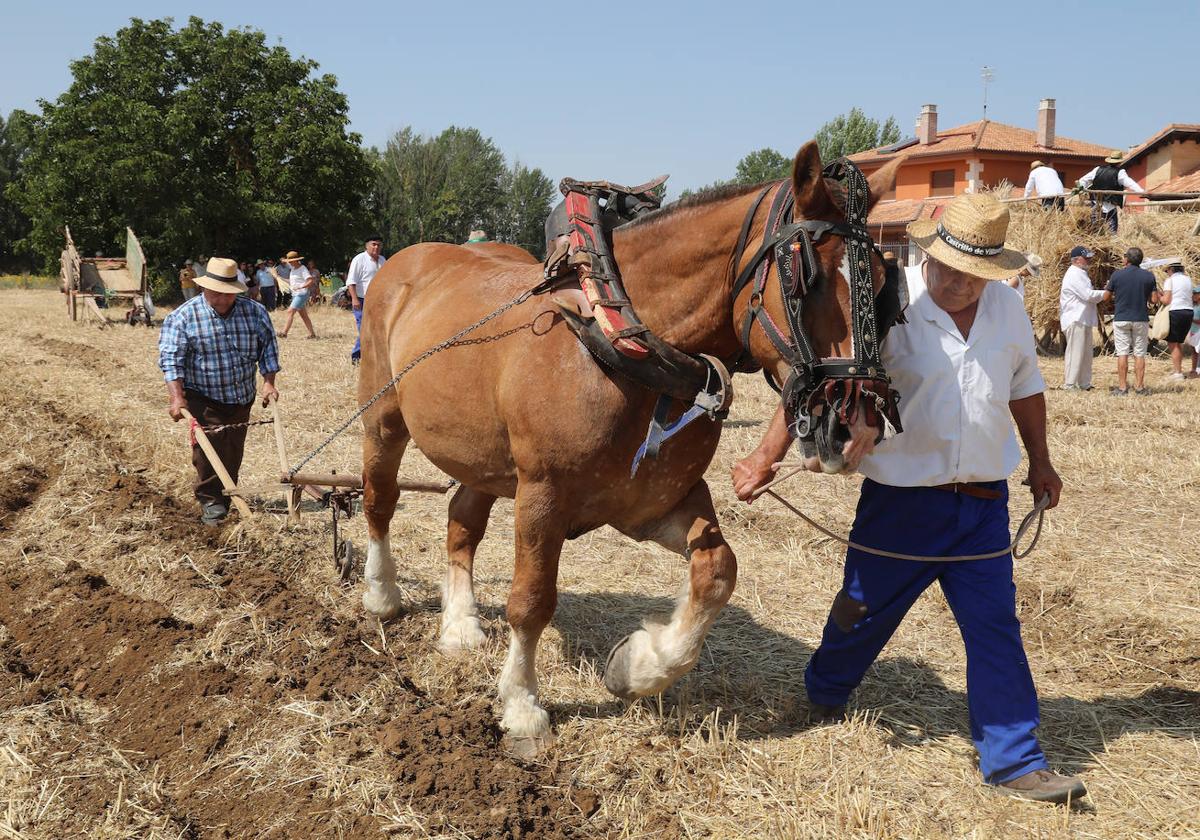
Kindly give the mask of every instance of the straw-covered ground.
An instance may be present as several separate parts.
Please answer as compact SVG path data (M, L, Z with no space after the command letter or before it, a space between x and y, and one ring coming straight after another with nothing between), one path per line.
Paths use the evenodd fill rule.
M511 571L511 505L498 504L475 568L489 641L479 652L447 659L435 649L437 588L444 570L444 497L407 495L394 522L392 545L415 611L384 627L362 615L359 584L342 587L332 573L327 515L313 510L293 529L275 512L213 532L195 526L185 428L169 423L155 357L156 330L70 325L55 291L0 293L0 837L802 837L1200 837L1200 561L1195 554L1200 451L1194 444L1200 381L1167 387L1165 361L1151 360L1149 398L1111 399L1112 361L1099 359L1096 392L1049 392L1051 445L1067 488L1037 551L1017 568L1019 604L1030 661L1041 693L1042 741L1055 768L1085 776L1091 803L1071 810L1003 799L981 785L966 727L964 659L955 624L936 588L920 600L853 700L850 722L807 728L801 676L839 582L840 551L768 499L746 508L731 495L728 468L756 442L775 403L760 379L745 377L710 478L724 527L741 563L738 589L715 626L696 670L664 696L628 707L606 695L598 677L608 647L650 613L665 611L685 572L682 560L604 529L568 544L561 563L559 609L540 650L541 685L560 739L540 764L519 764L503 754L493 692L507 636L502 613ZM345 361L354 325L346 312L317 310L318 341L286 340L280 380L293 456L315 444L354 408L354 372ZM793 481L784 494L842 530L852 515L857 479L814 476ZM279 470L270 429L251 429L243 484L266 484ZM315 468L355 471L360 459L357 427L320 456ZM403 473L432 480L438 473L411 449ZM347 531L362 549L365 523L356 515ZM1013 514L1028 509L1016 475ZM1051 384L1061 380L1059 362L1042 362Z

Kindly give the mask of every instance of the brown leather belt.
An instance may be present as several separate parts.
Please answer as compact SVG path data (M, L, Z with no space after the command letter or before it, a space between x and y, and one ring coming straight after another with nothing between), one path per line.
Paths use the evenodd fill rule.
M978 498L990 500L996 500L1003 497L1003 492L996 490L970 483L955 482L931 486L935 489L951 492L959 493Z

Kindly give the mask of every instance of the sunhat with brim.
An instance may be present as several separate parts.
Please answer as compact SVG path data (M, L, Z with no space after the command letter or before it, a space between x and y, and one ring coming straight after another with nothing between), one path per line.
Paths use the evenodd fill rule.
M1026 268L1031 276L1039 277L1044 262L1042 258L1035 253L1028 253L1026 256Z
M1030 169L1034 169L1047 165L1043 161L1039 160L1034 160L1030 165Z
M952 268L974 276L990 280L1001 280L1011 277L1026 265L1027 259L1021 251L1004 246L1010 217L1008 209L992 196L983 194L966 194L956 198L947 205L940 218L914 221L907 226L909 236L929 257Z
M223 293L242 293L247 291L247 286L237 279L238 269L237 264L234 260L225 258L211 258L207 263L204 272L196 277L194 281L197 285L210 290Z
M1104 159L1106 163L1114 164L1121 163L1124 158L1124 154L1119 150L1114 150Z
M302 261L305 259L298 252L293 250L288 252L286 256L280 258L280 261L286 262L297 261Z

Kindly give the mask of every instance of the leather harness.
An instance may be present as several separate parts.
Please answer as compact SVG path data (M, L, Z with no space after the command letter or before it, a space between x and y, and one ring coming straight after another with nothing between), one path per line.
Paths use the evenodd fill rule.
M652 188L664 179L633 189L606 182L562 181L570 247L559 247L547 258L544 269L546 283L574 272L592 310L590 318L556 299L564 320L599 363L660 394L646 437L631 465L635 476L643 457L656 457L663 444L700 416L723 420L733 395L729 370L749 372L760 368L749 351L750 333L757 323L792 370L782 386L767 378L781 396L792 432L800 439L813 439L813 409L825 403L849 426L863 410L867 422L880 424L880 438L901 431L896 395L879 358L882 335L891 324L878 325L870 262L872 250L882 258L865 225L870 190L860 170L844 158L825 168L823 178L846 183L845 223L793 219L795 202L790 181L766 186L748 210L731 261L735 271L743 258L755 216L768 193L777 186L761 244L732 283L733 303L753 280L754 285L740 333L742 352L728 364L710 356L688 354L660 340L637 316L624 288L612 253L610 219L616 214L620 223L660 203ZM826 235L842 236L846 241L851 295L852 358L818 358L802 322L803 300L823 277L815 246ZM772 261L776 265L789 333L782 331L762 304ZM684 402L684 409L672 422L669 418L674 401ZM899 285L898 270L888 266L888 284Z

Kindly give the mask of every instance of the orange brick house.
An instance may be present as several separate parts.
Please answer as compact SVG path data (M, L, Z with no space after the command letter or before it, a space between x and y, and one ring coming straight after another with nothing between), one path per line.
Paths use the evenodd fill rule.
M1182 124L1174 123L1165 127L1146 141L1130 150L1123 165L1127 173L1150 193L1162 197L1200 191L1200 124Z
M1033 161L1038 159L1056 168L1068 189L1080 177L1104 160L1111 147L1060 136L1055 131L1056 112L1054 99L1042 99L1038 107L1036 130L1025 129L986 119L939 131L936 105L924 105L917 121L916 136L888 146L862 152L849 156L868 176L898 156L908 156L898 173L895 190L876 205L868 220L876 239L886 244L902 245L908 241L903 228L917 218L936 218L945 202L954 195L994 187L1005 181L1023 189Z

